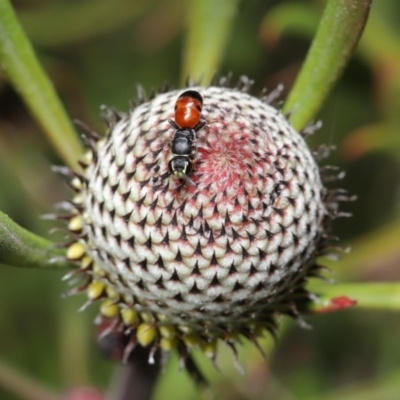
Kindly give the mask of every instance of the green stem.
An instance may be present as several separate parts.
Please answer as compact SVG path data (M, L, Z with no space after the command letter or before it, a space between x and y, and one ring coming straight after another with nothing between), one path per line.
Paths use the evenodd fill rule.
M73 127L58 97L52 84L37 59L30 43L16 18L15 14L8 0L0 0L0 66L23 99L33 115L41 125L50 140L64 161L72 167L76 167L77 160L83 151L81 145Z
M347 283L332 285L318 285L317 290L312 290L318 294L319 299L312 302L309 308L310 312L315 313L324 313L338 310L349 307L353 307L358 309L379 310L385 310L400 311L400 283L396 282L392 283Z
M208 84L213 76L217 71L220 65L234 18L236 13L239 0L191 0L188 11L188 31L183 56L183 81L188 77L203 84Z
M53 243L24 229L15 223L7 216L0 211L0 264L4 264L12 266L48 269L57 269L70 267L67 261L64 261L65 254L65 250L55 248Z
M315 117L331 89L342 73L356 46L365 26L372 0L329 0L322 17L316 35L300 72L284 106L284 112L292 112L291 121L295 129L301 129Z

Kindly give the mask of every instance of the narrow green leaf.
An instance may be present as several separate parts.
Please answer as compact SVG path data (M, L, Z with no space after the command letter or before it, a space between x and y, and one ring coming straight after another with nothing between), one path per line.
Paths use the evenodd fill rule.
M34 51L30 43L17 20L13 10L8 0L0 0L0 66L23 99L33 115L40 124L60 156L69 166L76 167L76 161L83 151L82 147L69 119L58 97L52 84L36 58Z
M334 84L338 80L354 50L363 31L368 15L372 0L329 0L325 9L316 34L306 59L284 106L284 112L292 112L291 121L295 129L301 129L315 117Z
M188 31L183 56L183 81L188 77L203 84L209 83L211 79L218 69L222 59L234 18L236 14L239 0L191 0L189 4L188 13Z
M53 243L26 230L18 225L2 212L0 212L0 264L4 264L12 266L33 268L54 269L66 268L72 265L62 259L65 257L65 250L55 248Z

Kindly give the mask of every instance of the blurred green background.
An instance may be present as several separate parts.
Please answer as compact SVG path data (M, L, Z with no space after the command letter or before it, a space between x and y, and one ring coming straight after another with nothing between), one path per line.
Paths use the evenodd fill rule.
M374 2L364 36L344 75L324 106L319 116L323 121L323 128L308 140L312 147L323 143L338 146L326 163L340 166L348 175L338 184L359 197L357 201L343 207L355 216L335 222L335 231L346 244L354 245L353 253L337 263L332 276L339 281L395 281L400 279L400 221L399 217L400 173L400 3L396 0ZM103 131L99 107L104 103L126 112L140 82L148 93L167 81L174 86L180 86L187 5L187 0L17 0L12 2L24 27L71 117L84 121L99 131ZM242 375L233 368L232 357L224 349L220 358L221 372L213 371L208 360L200 359L216 393L222 399L274 399L278 400L315 399L400 399L400 320L397 313L348 310L336 314L306 317L313 329L307 332L288 320L267 364L256 351L246 344L240 352L240 361L246 372ZM61 294L69 288L61 280L63 273L20 269L1 266L0 271L0 363L5 363L57 391L80 385L93 385L105 390L111 383L114 365L100 357L94 343L94 305L82 313L76 313L85 297L61 299ZM240 2L219 74L233 72L233 83L243 74L255 80L252 93L257 95L264 86L272 90L280 83L284 84L284 98L291 86L303 61L324 6L324 1L283 1L254 0ZM59 160L15 92L0 75L0 209L21 225L35 232L55 239L63 239L63 232L47 235L53 224L40 219L40 215L51 212L53 203L70 197L69 189L49 168ZM184 372L177 372L177 363L174 359L160 379L154 398L166 399L173 389L175 399L202 399ZM2 376L0 367L0 400L20 399L1 387Z

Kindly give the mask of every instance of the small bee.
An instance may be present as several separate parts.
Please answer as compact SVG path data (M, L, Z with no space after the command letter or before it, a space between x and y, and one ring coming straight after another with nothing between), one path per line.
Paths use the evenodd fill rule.
M181 94L178 98L175 105L175 121L167 120L176 131L171 143L171 151L174 157L170 161L168 165L170 173L178 178L183 179L189 184L194 185L188 176L193 170L193 166L195 159L195 145L196 133L206 125L205 121L200 121L203 102L202 96L196 91L192 90L188 90Z

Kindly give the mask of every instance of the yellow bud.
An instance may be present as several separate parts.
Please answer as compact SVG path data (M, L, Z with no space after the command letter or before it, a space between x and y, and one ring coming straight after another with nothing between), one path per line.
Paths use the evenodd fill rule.
M150 324L150 323L154 322L154 318L153 318L152 314L145 312L141 312L140 315L142 320L145 322Z
M81 260L81 267L82 269L86 269L90 267L93 261L90 256L85 255Z
M159 326L158 330L159 330L160 335L164 338L170 339L176 336L176 332L174 328L170 326L165 326Z
M77 205L79 205L83 203L83 199L81 194L78 194L74 196L72 202Z
M82 184L81 180L77 177L74 177L71 181L70 183L73 188L80 190L82 189Z
M127 294L123 294L122 297L124 301L127 305L133 304L133 298L132 296Z
M163 338L165 337L161 338L160 343L159 345L162 350L166 351L170 351L176 348L178 343L176 338Z
M89 298L89 299L93 300L97 299L102 295L105 288L105 284L103 282L99 281L92 281L88 286L86 290L87 290L87 294Z
M68 224L68 228L69 230L74 232L82 230L82 221L80 216L78 215L70 219L69 223Z
M189 326L185 325L179 325L178 328L181 332L185 334L189 334L191 332L191 328Z
M103 302L102 303L100 307L100 311L103 316L110 318L112 318L118 315L119 313L119 306L109 299L108 299Z
M202 341L198 335L192 334L188 334L183 337L184 344L185 343L188 348L192 348L198 346L202 344Z
M83 155L82 160L84 163L88 165L92 163L93 159L93 152L89 150L90 151L88 151Z
M155 338L156 334L156 328L153 326L149 324L145 323L141 323L138 327L136 332L136 336L139 343L141 346L145 347L152 343Z
M109 286L107 286L106 289L107 297L112 300L115 301L119 299L119 295L116 290Z
M92 268L93 274L94 276L98 277L102 277L106 274L104 270L97 265L99 264L94 263Z
M74 243L68 247L66 257L67 255L67 259L72 260L77 260L81 258L85 255L85 249L83 245L79 242L76 242Z
M168 320L168 316L165 314L157 313L156 316L158 320L158 321L162 322Z
M201 348L203 352L207 357L212 358L215 356L217 348L217 340L215 339L210 342L204 343L202 344Z
M139 319L138 314L135 309L130 308L126 308L121 311L121 316L123 321L126 326L130 326L133 325L138 322Z

